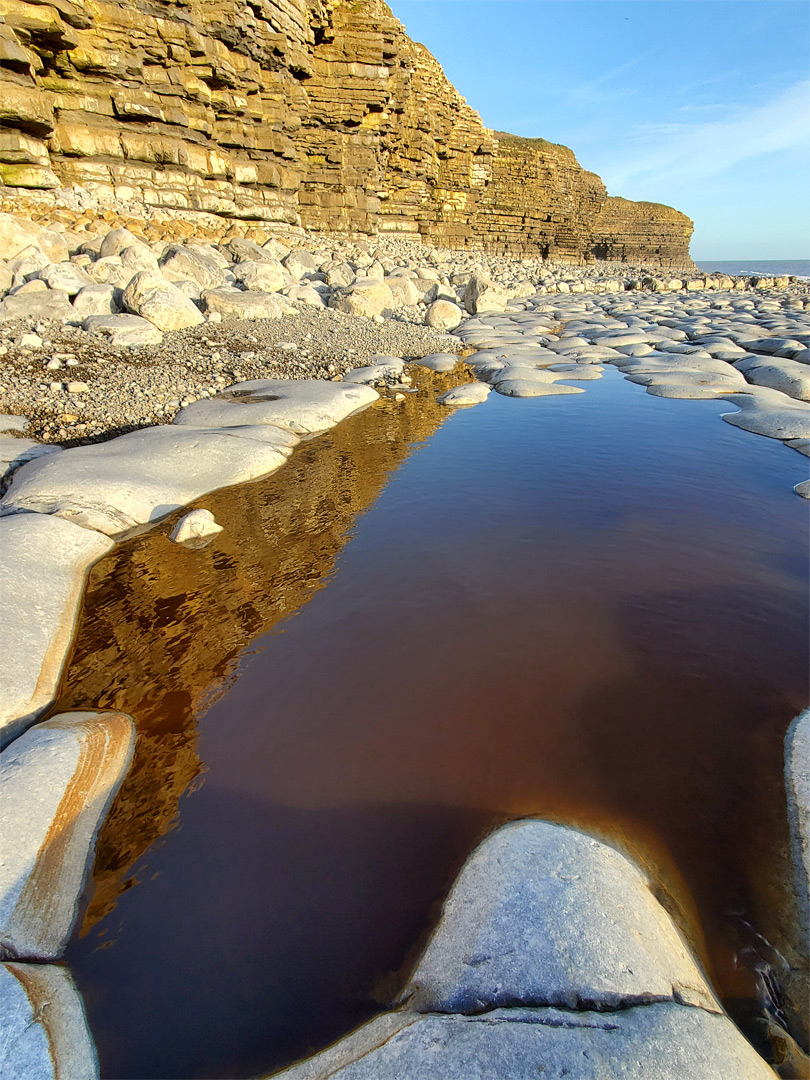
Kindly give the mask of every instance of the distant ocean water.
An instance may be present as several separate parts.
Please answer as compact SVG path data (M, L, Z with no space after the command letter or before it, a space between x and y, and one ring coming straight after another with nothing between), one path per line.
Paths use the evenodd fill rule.
M743 275L748 274L762 276L772 276L793 275L801 277L810 278L810 259L805 260L755 260L711 261L695 260L699 268L707 273L714 272L724 273L730 275Z

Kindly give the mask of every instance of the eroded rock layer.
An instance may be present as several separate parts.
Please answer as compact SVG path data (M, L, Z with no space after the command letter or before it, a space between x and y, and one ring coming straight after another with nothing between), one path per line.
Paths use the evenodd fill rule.
M687 264L692 221L672 208L611 198L598 176L583 170L567 147L492 132L447 80L434 57L410 38L382 0L249 0L0 0L0 167L4 208L25 207L24 191L80 186L104 201L215 214L228 226L235 220L350 233L403 232L448 247L480 247L497 253L541 255L574 262L603 258L671 265Z

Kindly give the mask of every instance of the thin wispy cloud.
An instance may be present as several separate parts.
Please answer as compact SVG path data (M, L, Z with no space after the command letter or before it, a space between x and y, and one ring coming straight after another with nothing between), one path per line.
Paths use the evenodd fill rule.
M810 141L810 80L800 80L757 107L732 107L724 118L637 125L621 149L621 158L603 165L602 175L611 191L654 187L682 180L690 183L718 175L760 155L807 146Z

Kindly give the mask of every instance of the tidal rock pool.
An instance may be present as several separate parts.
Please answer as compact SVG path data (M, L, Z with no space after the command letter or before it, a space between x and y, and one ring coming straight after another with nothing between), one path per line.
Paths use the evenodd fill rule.
M385 401L296 450L278 475L201 499L225 529L200 551L170 543L171 524L120 545L92 571L83 618L55 711L92 707L125 711L139 727L134 763L102 830L83 922L65 957L84 998L105 1078L248 1077L272 1072L323 1047L389 1005L401 988L459 868L476 843L496 825L527 814L581 826L630 853L658 883L659 894L693 945L726 1008L744 1029L777 1004L768 997L780 976L778 951L788 859L782 772L782 736L807 695L807 506L790 489L805 477L806 461L791 448L718 421L730 403L656 398L609 368L581 394L515 400L495 393L474 408L449 410L434 401L451 383L428 374L403 402Z

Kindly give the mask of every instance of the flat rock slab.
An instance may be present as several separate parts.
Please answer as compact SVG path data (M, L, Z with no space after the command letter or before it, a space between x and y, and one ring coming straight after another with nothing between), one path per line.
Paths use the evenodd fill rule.
M498 393L505 396L521 398L548 396L557 396L569 394L579 394L585 391L581 388L547 382L541 382L534 379L529 379L525 378L505 378L497 382L495 386Z
M449 406L471 406L485 401L491 391L491 387L487 383L481 382L475 382L452 388L439 396L436 400L438 404Z
M236 425L272 425L299 435L313 434L330 429L341 421L380 398L376 391L366 385L337 383L325 380L253 380L237 384L210 399L198 401L180 410L173 424L185 427L229 428Z
M60 451L61 447L50 444L42 444L30 439L0 433L0 484L5 479L6 475L39 456Z
M469 858L445 902L441 919L402 996L419 1012L476 1012L514 1003L582 1008L620 1008L653 1001L681 1001L720 1011L711 989L665 910L655 898L644 875L618 851L576 830L542 821L524 820L498 829Z
M726 400L739 407L739 412L722 414L722 419L728 423L763 436L785 440L805 439L810 437L810 404L797 401L774 389L751 386L744 392L723 395Z
M157 521L195 499L214 490L270 474L284 463L298 439L289 432L263 426L245 426L246 416L241 425L222 430L169 426L161 426L135 431L105 443L74 448L29 463L15 473L9 490L0 503L0 514L19 511L33 511L42 515L53 515L112 537L119 537L133 528Z
M76 321L80 318L71 304L65 291L44 290L46 291L7 295L0 303L0 322L18 318L28 318L52 320L64 323Z
M614 1013L570 1012L553 1009L499 1009L477 1016L415 1014L409 1011L382 1016L318 1055L277 1075L279 1080L422 1080L529 1080L565 1078L575 1080L774 1080L774 1074L727 1017L675 1004L658 1004Z
M226 287L203 291L202 296L206 313L218 313L224 318L234 318L246 320L254 320L270 318L279 318L289 311L294 311L289 302L275 293L241 291Z
M458 354L450 353L438 353L431 354L413 361L414 366L420 366L432 371L443 373L453 371L455 367L462 359Z
M810 366L793 360L771 356L767 358L762 357L756 358L748 356L736 362L737 369L744 373L749 383L774 389L798 400L810 401Z
M785 781L793 867L793 889L795 900L796 916L792 944L798 957L798 977L792 980L795 996L794 1008L797 1015L805 1018L805 1028L810 1024L810 914L810 708L799 715L790 726L785 741Z
M150 321L137 315L127 314L119 315L95 315L87 317L81 325L87 332L108 338L114 347L137 347L162 343L164 333Z
M0 754L0 835L4 836L0 875L0 954L9 959L48 960L60 958L73 928L99 828L131 762L135 739L133 720L121 713L67 712L29 728Z
M114 546L111 540L58 518L34 514L0 518L0 651L3 657L3 677L0 686L0 748L18 735L49 707L54 697L78 612L86 573L92 564Z
M0 1076L5 1080L97 1080L99 1070L95 1046L87 1024L83 1002L67 969L58 965L15 963L0 963Z
M344 384L357 384L370 385L376 382L383 381L388 378L398 378L404 372L404 360L393 358L386 362L380 362L362 366L351 370L344 375L342 380Z

